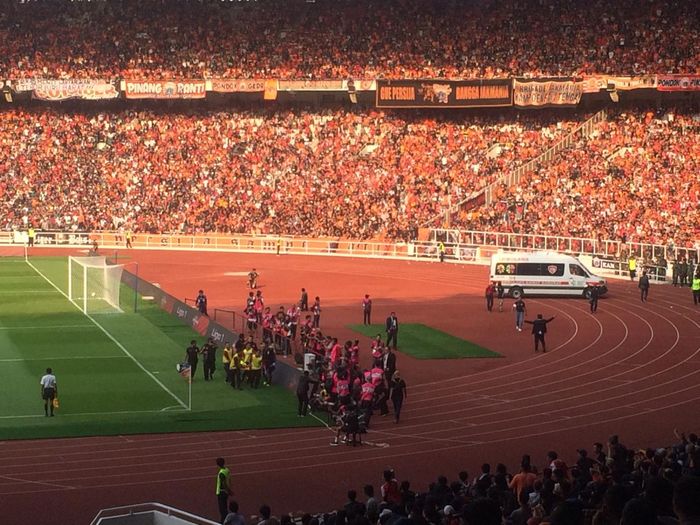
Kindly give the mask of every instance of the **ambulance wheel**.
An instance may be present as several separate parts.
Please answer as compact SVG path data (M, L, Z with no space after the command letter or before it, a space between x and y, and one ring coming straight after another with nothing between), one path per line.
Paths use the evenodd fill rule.
M521 287L517 286L510 288L510 293L511 297L517 300L521 298L523 295L523 291Z

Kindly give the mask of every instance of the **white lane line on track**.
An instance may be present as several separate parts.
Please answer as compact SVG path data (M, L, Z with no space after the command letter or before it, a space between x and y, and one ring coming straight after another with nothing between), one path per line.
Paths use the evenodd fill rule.
M628 416L624 416L607 420L607 421L620 420L635 416L634 415L630 415ZM686 400L676 404L677 405L684 404L690 402L690 400ZM655 410L660 410L668 408L668 406L660 408ZM191 478L194 479L206 479L206 476L201 478ZM545 432L542 434L547 434L552 432ZM639 402L645 402L648 400L643 400ZM530 433L528 435L532 436L534 434ZM289 470L289 468L285 468L284 470ZM682 391L686 391L689 389L685 389ZM601 424L601 421L596 422ZM392 454L393 457L397 455ZM144 483L151 483L150 481ZM678 392L674 392L675 395ZM672 393L667 395L673 395ZM346 461L341 463L347 463ZM590 426L589 424L585 426ZM323 464L328 464L327 462ZM518 438L513 438L516 439ZM125 484L128 485L130 484Z

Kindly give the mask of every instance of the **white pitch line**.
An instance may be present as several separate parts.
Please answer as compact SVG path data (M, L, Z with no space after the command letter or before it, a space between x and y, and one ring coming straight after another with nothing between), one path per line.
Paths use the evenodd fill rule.
M64 356L52 357L30 358L8 358L0 359L0 362L13 362L36 361L51 361L60 360L101 359L124 359L128 357L124 355L115 355L111 356Z
M79 324L75 325L51 325L29 326L0 326L0 331L17 330L50 330L54 329L61 330L66 329L89 328L94 328L94 325L90 324Z
M46 289L44 290L6 290L0 291L0 295L13 295L34 294L55 294L56 292L50 289Z
M84 312L59 288L47 277L30 262L27 259L26 263L72 304L79 310L97 327L124 352L135 364L164 390L174 398L183 408L188 409L188 406L176 395L159 380L136 359L116 338L90 315Z
M156 409L152 410L130 411L91 412L89 413L61 413L59 417L68 417L91 416L116 415L121 414L132 414L155 413L161 413L163 409ZM40 418L44 418L47 416L40 414L31 414L29 415L8 415L0 416L0 419L17 419Z

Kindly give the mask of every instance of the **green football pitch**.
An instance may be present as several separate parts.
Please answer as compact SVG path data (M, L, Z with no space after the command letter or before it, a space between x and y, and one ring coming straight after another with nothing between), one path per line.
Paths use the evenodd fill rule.
M192 386L192 403L189 411L188 383L176 372L176 364L184 359L184 349L193 338L202 343L202 338L148 301L137 298L138 309L134 314L134 291L122 285L120 302L124 312L86 315L68 299L68 264L66 258L19 258L1 257L0 262L0 400L0 439L262 428L318 425L314 418L296 418L296 400L290 392L278 386L233 391L224 381L219 351L215 381L204 382L201 365ZM47 367L52 367L57 379L60 405L55 417L45 417L39 382Z
M398 335L398 351L420 359L484 358L502 357L499 354L469 341L451 335L422 324L414 323L402 323ZM369 337L373 337L379 334L386 338L385 326L376 324L372 325L356 325L348 326L353 330Z

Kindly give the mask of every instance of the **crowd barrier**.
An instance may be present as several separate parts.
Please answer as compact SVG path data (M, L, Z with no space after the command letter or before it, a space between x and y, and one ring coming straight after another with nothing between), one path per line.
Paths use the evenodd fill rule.
M132 249L145 249L263 253L286 255L309 255L410 260L435 262L439 260L439 243L445 245L444 260L451 263L488 265L493 254L500 250L550 250L580 256L585 264L601 276L616 278L625 276L628 255L633 254L637 256L640 268L647 268L656 282L665 282L670 274L667 262L673 259L663 257L664 253L671 253L670 247L633 243L624 244L617 241L598 241L592 239L506 233L431 229L430 240L398 243L256 235L232 234L206 234L192 235L170 234L132 234L131 239ZM35 247L81 247L88 250L97 242L98 249L126 250L126 234L119 232L54 232L43 231L35 233ZM674 254L698 261L700 250L696 248L675 248ZM0 238L0 244L9 238L15 245L26 243L26 232L16 232L9 237ZM232 329L238 322L234 316Z

